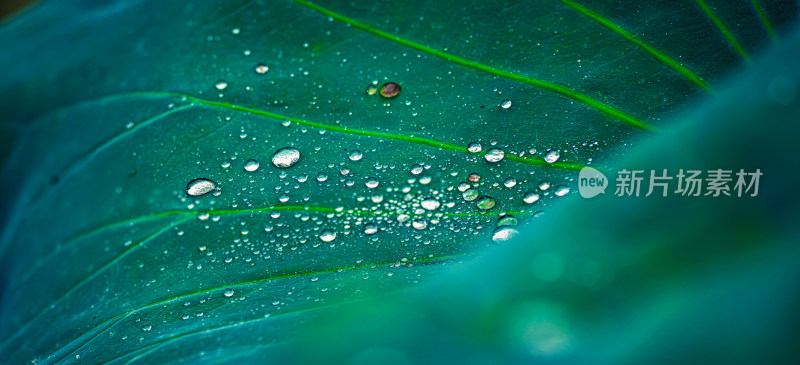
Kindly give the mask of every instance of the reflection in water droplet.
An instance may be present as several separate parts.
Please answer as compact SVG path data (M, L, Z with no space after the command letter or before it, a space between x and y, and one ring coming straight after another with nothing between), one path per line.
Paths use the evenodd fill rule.
M488 150L484 156L486 160L487 161L491 163L496 163L504 159L504 151L494 148L489 150Z
M280 149L276 151L272 159L273 165L279 168L288 168L293 166L299 161L300 157L300 152L295 148L290 147L286 147Z
M325 242L329 242L333 241L336 237L336 233L331 230L326 229L321 232L319 236L321 240Z
M548 163L553 163L557 161L560 157L560 152L555 150L548 150L544 156L544 160Z
M468 151L472 153L477 153L482 151L482 146L480 143L476 142L471 142L473 143L469 143L468 147Z
M504 100L503 100L500 105L503 109L507 109L511 107L512 105L512 101L508 99Z
M349 156L348 156L351 161L358 161L362 159L363 155L359 150L354 150L350 152Z
M202 178L198 178L189 182L187 186L186 193L190 196L200 196L208 193L216 188L216 184L212 181L208 179Z
M430 197L428 198L427 198L421 202L421 206L425 209L431 211L436 209L439 208L440 204L437 200L431 197Z
M493 208L496 204L494 199L488 196L485 196L480 198L476 204L478 208L485 210L487 210Z
M555 188L555 192L554 192L556 196L563 196L569 193L570 190L569 187L568 187L564 185L560 185Z
M258 161L254 159L250 159L245 162L244 169L249 172L252 172L257 171L260 165Z
M524 195L523 200L525 203L530 204L537 202L540 198L539 194L533 192L529 192Z
M515 229L506 226L500 227L495 230L491 239L495 242L505 242L515 237L520 233Z

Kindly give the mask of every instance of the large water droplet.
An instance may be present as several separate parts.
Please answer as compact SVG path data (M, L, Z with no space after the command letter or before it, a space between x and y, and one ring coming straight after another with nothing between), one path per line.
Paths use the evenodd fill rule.
M359 150L354 150L350 152L349 156L348 156L351 161L358 161L362 159L363 155Z
M336 237L336 233L331 230L326 229L321 232L319 236L321 240L325 242L329 242L333 241Z
M510 215L506 215L499 218L498 221L497 225L500 226L515 226L519 223L516 217Z
M216 83L215 86L218 90L224 90L228 86L227 82L221 80Z
M270 68L266 65L262 63L261 63L256 66L255 71L260 74L265 74L269 69Z
M494 199L488 196L485 196L480 198L476 204L478 208L485 210L488 210L494 207L496 203Z
M487 161L491 163L496 163L504 159L504 151L494 148L489 150L488 150L484 156L486 160Z
M423 165L419 164L416 164L412 166L410 171L413 175L417 175L422 173L424 169Z
M232 289L228 289L224 292L224 296L226 297L230 297L233 296L234 292L234 290Z
M280 149L276 151L272 159L273 165L279 168L288 168L293 166L299 161L300 157L300 151L295 148L290 147L286 147Z
M369 177L371 178L368 178L365 184L367 188L373 189L379 186L379 182L380 181L373 177Z
M372 235L377 233L378 231L378 229L376 225L371 223L367 223L369 224L366 224L364 230L364 234L368 235Z
M511 177L509 177L504 180L504 186L510 188L516 186L517 183L515 178Z
M478 142L470 142L468 146L468 151L472 153L477 153L482 151L482 145Z
M570 190L569 187L568 187L564 185L560 185L556 187L555 190L554 194L557 196L563 196L569 193Z
M427 228L428 222L423 219L414 219L416 220L412 221L412 227L418 230L422 230L426 228Z
M525 203L530 204L537 202L540 198L539 194L533 192L529 192L524 195L523 200Z
M434 198L430 197L428 198L427 198L421 202L421 206L425 209L430 211L438 209L440 205L439 201Z
M216 184L212 181L208 179L202 178L198 178L189 182L187 186L186 193L191 196L201 196L210 192L216 188Z
M506 99L502 101L500 105L503 109L507 109L511 107L512 105L512 101L508 99Z
M250 159L245 162L244 169L249 172L252 172L257 171L260 165L258 161L254 159Z
M391 98L395 97L400 93L401 89L400 85L397 84L393 82L389 82L384 84L380 87L380 95L384 97L385 98Z
M515 229L507 226L503 226L505 227L500 227L494 231L492 238L493 242L504 242L509 240L513 238L520 233Z
M478 190L473 189L469 189L465 191L464 191L462 195L463 199L466 201L472 201L478 198L479 194Z
M557 161L560 157L560 152L556 150L548 150L544 156L544 160L548 163L553 163Z

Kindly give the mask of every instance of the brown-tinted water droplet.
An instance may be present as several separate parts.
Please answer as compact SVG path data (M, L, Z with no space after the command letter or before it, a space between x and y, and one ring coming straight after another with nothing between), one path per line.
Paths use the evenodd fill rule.
M393 82L389 82L384 84L380 87L380 95L385 98L392 98L396 96L400 93L401 89L401 88L399 84Z

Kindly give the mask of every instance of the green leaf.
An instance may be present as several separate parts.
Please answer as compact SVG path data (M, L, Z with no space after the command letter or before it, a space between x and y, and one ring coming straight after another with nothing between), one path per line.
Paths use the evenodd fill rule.
M151 363L198 359L223 362L265 354L294 337L304 320L330 312L330 307L375 294L407 290L490 245L500 217L508 215L534 226L539 215L563 199L556 191L575 190L576 170L584 166L608 168L641 140L668 126L665 118L694 100L711 98L723 78L769 43L769 29L781 31L797 12L794 4L764 1L754 6L714 1L685 4L628 2L612 6L600 1L466 2L343 2L272 1L130 2L99 4L89 1L46 1L2 25L0 62L8 70L2 87L4 140L9 140L2 176L4 225L0 251L3 288L0 350L9 362ZM273 154L288 146L300 151L300 162L286 169L272 166ZM478 197L492 197L495 207L465 200L457 187L471 175ZM187 196L187 184L199 178L213 181L217 190L201 196ZM390 100L364 91L387 82L399 83L401 93ZM506 152L503 161L490 164L483 155L492 147ZM543 160L549 149L561 155L555 164ZM541 194L531 205L522 199L528 192ZM421 203L432 197L439 205L428 211ZM260 162L255 172L244 169L250 159ZM468 152L471 142L481 143L482 152Z

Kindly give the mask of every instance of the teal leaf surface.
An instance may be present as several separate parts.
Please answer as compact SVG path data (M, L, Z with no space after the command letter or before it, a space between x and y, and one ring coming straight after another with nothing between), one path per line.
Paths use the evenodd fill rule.
M462 2L323 2L291 1L108 2L44 1L0 27L0 62L6 69L2 87L2 140L14 141L2 150L3 229L0 241L0 352L9 363L140 363L192 361L234 361L241 356L260 356L293 339L304 321L330 312L332 307L377 294L409 290L520 231L536 228L538 217L576 193L577 170L585 166L609 168L642 141L671 126L667 118L692 103L714 99L724 78L750 63L750 58L780 40L799 9L795 3L771 1L732 3L720 1L648 4L630 0L611 6L601 1ZM287 147L299 150L300 160L286 168L274 165L275 152ZM390 81L401 85L400 95L389 99L364 91ZM187 186L197 178L213 183L206 194L193 196Z

